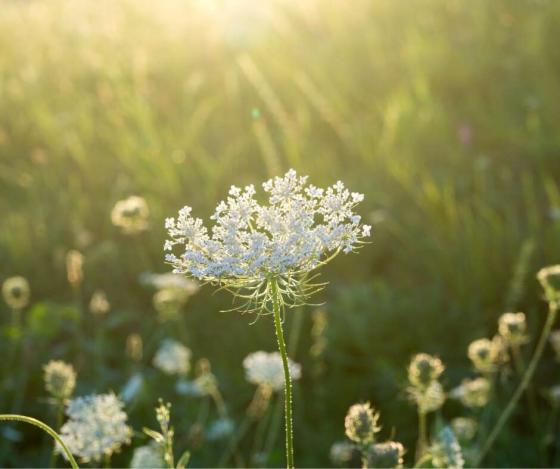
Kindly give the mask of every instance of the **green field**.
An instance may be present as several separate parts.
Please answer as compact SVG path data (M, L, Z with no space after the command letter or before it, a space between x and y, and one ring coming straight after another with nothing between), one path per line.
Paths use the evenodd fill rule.
M128 467L135 447L148 443L143 427L157 428L154 410L159 398L170 402L177 457L185 448L191 452L189 467L284 465L281 393L274 394L265 415L251 424L226 463L223 459L232 440L203 437L220 414L216 399L178 394L175 379L154 368L153 357L163 338L181 340L192 352L191 379L201 358L209 359L229 416L239 430L256 387L245 379L242 361L250 352L277 350L271 318L223 311L232 307L231 296L207 285L187 300L178 317L162 319L153 306L154 289L140 282L142 273L170 272L164 261L165 220L187 204L196 216L207 218L232 185L256 184L294 168L321 188L340 180L366 198L356 209L373 228L371 240L357 255L341 255L322 271L321 279L330 283L308 306L287 311L285 325L291 358L302 365L302 377L294 386L295 463L302 467L332 466L329 454L332 443L345 440L343 420L350 405L368 400L381 413L379 441L394 439L406 446L405 466L415 466L418 412L407 396L407 367L413 355L422 351L440 357L447 368L439 380L447 392L476 374L466 352L471 341L496 334L498 318L506 311L524 311L531 341L521 348L521 361L528 364L547 316L547 304L535 275L540 268L560 261L560 2L543 0L296 0L28 1L0 0L0 283L16 274L29 280L31 299L16 323L8 303L0 302L0 412L25 414L56 426L55 412L44 387L42 367L52 358L72 364L78 374L74 396L122 391L135 375L143 383L124 407L135 436L110 462L115 467ZM489 467L560 466L559 415L546 390L560 383L560 366L548 344L527 393L522 397L482 464ZM512 360L494 373L492 400L481 410L468 409L452 398L428 417L429 439L435 438L440 427L460 415L478 419L480 432L464 453L468 467L520 381ZM0 467L47 467L52 446L46 435L24 425L0 423ZM144 198L149 209L148 228L130 235L111 223L113 205L133 194ZM83 253L83 278L69 284L66 262L70 249ZM89 313L90 298L97 289L105 291L111 310L102 316ZM142 358L131 352L130 334L139 334L143 344Z

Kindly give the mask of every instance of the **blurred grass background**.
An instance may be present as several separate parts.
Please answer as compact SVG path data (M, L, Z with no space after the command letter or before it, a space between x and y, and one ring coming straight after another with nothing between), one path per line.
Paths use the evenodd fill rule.
M208 215L232 184L256 183L293 167L319 186L342 180L352 189L366 194L362 213L374 226L373 242L357 256L339 258L323 274L331 284L324 296L328 320L322 367L310 353L311 308L307 308L296 360L303 364L303 378L296 391L296 452L299 465L327 465L330 443L343 438L343 415L350 404L368 398L381 412L385 430L411 447L415 437L415 413L404 397L405 368L413 352L438 353L447 365L446 386L454 385L471 372L465 353L469 341L493 333L498 316L507 309L525 310L535 337L545 311L533 275L539 267L560 260L560 55L558 47L559 2L540 0L414 0L410 1L370 0L278 0L267 2L203 0L124 1L0 1L0 280L15 274L27 276L41 312L28 316L32 346L24 364L29 380L19 405L35 416L45 415L40 366L53 356L72 362L79 369L79 394L121 388L133 371L123 352L128 333L139 332L144 337L147 369L159 338L177 335L176 326L157 323L149 292L137 282L143 271L163 272L163 220L188 203L198 215ZM242 412L253 392L243 379L241 361L251 350L275 350L271 322L220 312L231 300L206 288L191 301L182 322L195 357L209 357L233 414ZM85 254L84 302L97 287L106 291L113 310L101 325L86 317L88 338L76 341L72 290L67 286L64 257L70 248ZM540 465L523 410L519 412L486 463L493 465ZM171 382L152 382L130 415L137 428L153 420L152 409L159 396L171 400L179 436L194 412L175 395ZM145 196L150 208L150 230L132 239L111 225L110 212L116 201L132 194ZM45 443L31 429L0 464L34 464ZM88 359L73 361L76 354L91 353L95 328L104 328L102 373ZM552 384L559 368L549 356L538 377L540 384ZM193 452L193 465L215 465L215 447ZM512 279L524 245L529 253L526 276L516 283ZM23 371L18 368L0 372L7 384ZM443 412L453 417L460 411L452 405ZM274 464L281 464L281 439Z

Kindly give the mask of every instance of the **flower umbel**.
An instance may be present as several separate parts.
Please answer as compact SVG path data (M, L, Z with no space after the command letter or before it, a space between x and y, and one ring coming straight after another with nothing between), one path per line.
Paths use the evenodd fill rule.
M209 231L201 219L192 217L191 208L187 206L180 210L178 218L167 218L166 225L170 239L165 242L165 251L172 251L178 244L184 251L178 255L167 253L166 260L173 266L174 271L203 281L217 283L246 299L245 309L262 312L263 307L271 313L272 294L269 279L277 279L283 303L287 305L299 305L321 285L311 283L308 273L326 263L340 252L349 253L359 246L362 238L370 235L371 226L361 224L361 217L353 212L354 207L364 199L362 194L349 192L340 181L324 190L308 184L306 176L299 176L292 169L283 176L271 179L262 185L268 196L268 204L262 206L255 198L256 190L252 184L241 189L232 185L227 200L218 204L212 217L214 224Z
M126 424L127 416L123 410L123 404L114 394L91 395L70 400L66 410L69 419L60 429L61 437L73 454L79 456L83 462L98 462L105 456L110 456L115 452L119 451L122 445L129 443L132 432L131 428Z
M274 392L284 389L284 380L282 358L278 352L267 353L263 351L259 351L250 354L243 360L243 364L247 380L254 384L271 388ZM298 380L301 376L301 366L289 359L290 372L292 380Z
M161 344L153 360L154 365L165 373L171 375L175 374L180 375L186 375L190 368L191 350L179 342L171 339L165 339Z

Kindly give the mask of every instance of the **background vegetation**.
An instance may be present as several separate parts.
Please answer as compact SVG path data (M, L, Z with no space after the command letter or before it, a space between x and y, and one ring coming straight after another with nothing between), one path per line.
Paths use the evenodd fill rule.
M181 338L197 358L209 358L232 416L239 421L254 389L243 377L242 359L253 350L275 350L272 322L265 318L250 326L253 317L218 312L230 305L230 298L205 288L190 300L179 324L158 322L150 290L138 283L141 272L166 272L163 261L164 219L186 204L206 217L232 184L256 183L293 167L319 186L342 180L352 189L366 194L362 215L374 225L373 242L356 257L341 257L324 272L327 324L321 335L326 346L319 354L309 352L318 335L312 333L314 307L306 308L294 359L302 364L303 376L296 388L296 458L301 466L327 465L330 444L343 438L343 418L349 405L369 399L381 412L386 437L392 433L413 452L416 430L416 413L405 397L406 367L412 354L422 351L439 355L448 367L442 382L449 388L473 373L465 353L470 340L493 334L498 316L506 310L525 310L533 339L539 332L546 308L534 276L539 267L560 261L560 103L559 2L540 0L289 1L96 1L0 1L0 281L17 273L30 281L33 303L24 316L25 355L17 365L1 369L1 410L18 411L52 421L43 390L41 366L53 357L71 362L78 370L78 395L121 389L139 368L145 383L128 412L136 429L154 425L153 409L159 396L172 402L178 441L193 448L191 466L216 465L224 443L193 444L188 432L202 403L176 394L173 382L154 370L150 360L162 337ZM485 463L492 466L534 466L554 463L539 450L546 435L533 435L525 405L518 410ZM35 465L48 459L48 441L31 429L4 425L0 465ZM111 222L110 213L115 202L133 194L145 197L150 209L150 230L135 237L123 235ZM65 254L75 248L86 256L82 291L73 292L66 279ZM86 306L94 289L106 290L112 312L100 319L88 314ZM558 368L549 349L537 375L538 389L558 383ZM143 335L144 358L140 368L125 354L126 339L131 332ZM2 355L7 355L13 333L4 306ZM270 464L282 464L282 438L278 439ZM463 413L456 403L442 409L446 419ZM127 447L114 464L127 465L131 454ZM288 340L294 320L288 315ZM548 402L539 394L539 403L545 410Z

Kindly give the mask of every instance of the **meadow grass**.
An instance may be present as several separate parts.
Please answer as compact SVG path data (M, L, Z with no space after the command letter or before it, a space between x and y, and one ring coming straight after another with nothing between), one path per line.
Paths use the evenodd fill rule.
M415 409L406 403L406 367L412 355L423 350L445 360L447 384L457 384L472 371L465 354L468 344L493 329L503 311L526 311L531 337L536 338L544 321L540 290L533 277L539 268L560 260L560 171L558 117L560 61L557 44L560 4L552 1L367 0L294 2L144 1L87 2L0 1L0 280L20 274L29 280L33 305L26 313L19 363L2 374L2 395L11 408L4 410L49 418L49 409L42 400L41 367L48 358L75 357L79 394L121 389L130 377L150 361L161 338L179 334L198 358L209 357L234 415L241 415L254 390L243 380L242 359L253 350L275 350L268 323L217 312L230 304L227 296L204 289L189 301L181 324L157 322L150 291L137 282L142 271L163 272L164 218L187 203L206 216L231 185L245 185L294 168L320 186L340 180L365 195L364 222L373 224L373 242L356 258L341 258L322 275L332 284L323 297L328 323L323 333L327 346L318 357L307 352L313 344L311 307L304 310L301 338L293 353L305 372L294 390L295 449L299 465L328 465L328 447L343 436L343 417L352 403L368 399L398 431L398 439L411 449L417 437ZM202 403L180 405L171 381L148 380L132 408L134 422L150 422L158 396L173 402L176 432L193 445L191 460L196 465L215 465L215 446L197 448L189 425L205 412ZM494 466L551 464L527 426L528 407L520 406L484 462ZM110 212L116 202L133 194L146 198L150 211L150 229L131 239L111 224ZM15 426L0 449L0 464L25 465L49 455L47 442ZM64 257L71 248L84 253L84 279L79 290L68 287ZM86 313L88 300L97 288L106 291L112 311L102 320ZM558 366L546 350L544 363L536 374L536 390L552 384ZM144 358L140 365L125 356L126 337L135 332L144 338ZM4 307L2 352L6 354L15 333ZM281 438L277 438L269 464L282 464ZM287 343L295 317L287 316ZM508 396L504 393L495 406L504 407ZM459 412L451 405L447 417Z

